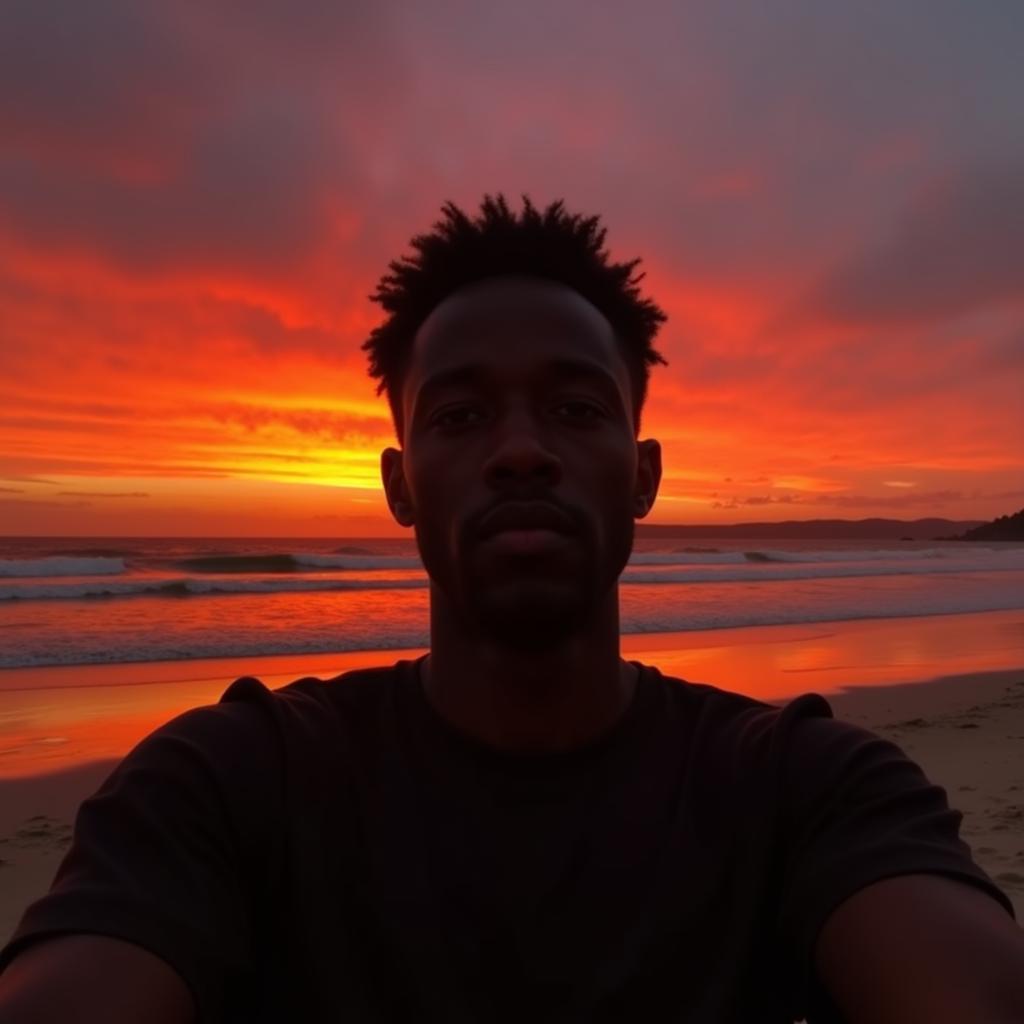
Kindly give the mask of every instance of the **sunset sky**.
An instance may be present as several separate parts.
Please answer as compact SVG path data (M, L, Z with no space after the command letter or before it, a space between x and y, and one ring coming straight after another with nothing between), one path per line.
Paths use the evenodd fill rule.
M378 453L394 436L359 347L380 314L366 296L412 235L428 229L448 198L473 211L486 191L602 216L614 259L643 258L644 288L670 315L658 343L671 365L654 369L643 434L662 439L668 476L651 522L730 522L818 517L989 518L1024 507L1024 11L1021 0L760 0L626 5L577 0L395 2L12 0L0 23L0 533L104 535L395 535L379 489Z

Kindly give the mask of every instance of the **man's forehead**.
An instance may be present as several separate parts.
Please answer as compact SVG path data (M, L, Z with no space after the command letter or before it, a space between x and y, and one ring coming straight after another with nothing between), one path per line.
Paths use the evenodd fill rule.
M587 358L562 357L546 353L544 358L529 361L518 367L520 377L532 382L557 383L564 381L584 381L603 389L617 389L619 384L618 376L613 369L600 361ZM507 368L500 362L467 361L451 358L417 376L415 388L420 395L457 387L487 387L506 375Z
M410 375L420 378L445 370L454 370L466 365L493 365L525 359L565 364L588 363L617 371L623 362L613 328L605 316L581 294L561 283L540 278L509 276L486 279L455 291L432 311L415 335L411 355Z
M434 309L425 322L438 319L447 320L480 317L499 310L530 311L549 309L573 310L578 314L604 319L598 308L574 288L563 282L551 278L522 274L509 274L489 277L468 283L451 292Z

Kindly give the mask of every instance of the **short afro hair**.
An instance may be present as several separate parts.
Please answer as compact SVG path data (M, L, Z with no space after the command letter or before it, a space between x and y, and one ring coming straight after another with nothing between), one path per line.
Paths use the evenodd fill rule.
M389 263L389 272L382 276L370 299L380 304L390 316L373 331L361 347L368 352L370 376L379 380L377 394L386 391L396 429L402 435L401 391L415 332L438 304L458 289L483 279L503 275L537 275L568 285L593 304L610 322L629 368L634 392L634 429L639 432L641 411L646 398L650 366L667 361L653 346L653 340L667 315L652 300L641 297L638 285L645 274L633 272L641 260L613 264L603 247L606 231L599 218L566 213L562 199L539 211L524 194L522 212L516 216L500 193L495 197L486 194L474 220L450 200L442 206L443 217L430 233L413 237L410 244L416 252Z

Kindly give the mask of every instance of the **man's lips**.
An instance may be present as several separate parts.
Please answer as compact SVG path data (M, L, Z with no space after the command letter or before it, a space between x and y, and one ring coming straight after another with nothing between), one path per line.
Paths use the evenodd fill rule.
M497 506L485 515L480 523L479 534L482 539L489 539L501 535L515 535L525 542L531 535L535 542L551 535L565 535L575 532L573 522L569 515L553 504L539 501L506 501Z
M567 534L544 528L531 528L529 529L506 529L492 534L483 541L485 548L495 554L518 556L540 556L551 555L571 542Z

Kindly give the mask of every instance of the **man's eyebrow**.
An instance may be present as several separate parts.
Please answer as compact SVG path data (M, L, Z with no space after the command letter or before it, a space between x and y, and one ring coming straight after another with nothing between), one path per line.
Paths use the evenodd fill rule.
M478 382L486 376L484 368L477 364L470 364L436 372L423 381L418 390L421 395L431 391Z
M618 383L612 373L605 367L600 364L586 360L564 358L551 360L545 363L543 373L564 378L586 378L618 392Z

